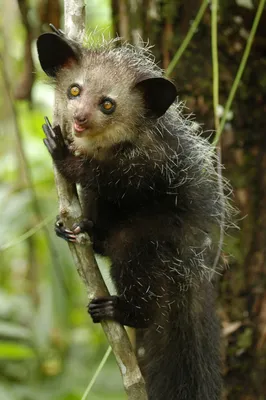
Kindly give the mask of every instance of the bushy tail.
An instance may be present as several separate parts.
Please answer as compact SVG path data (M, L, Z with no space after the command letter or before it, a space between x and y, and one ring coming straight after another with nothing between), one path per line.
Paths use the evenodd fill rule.
M219 325L214 312L213 301L210 291L203 291L193 295L190 300L171 310L171 320L162 331L158 325L138 334L137 340L140 365L146 382L149 400L218 400L221 396L221 391L219 331Z

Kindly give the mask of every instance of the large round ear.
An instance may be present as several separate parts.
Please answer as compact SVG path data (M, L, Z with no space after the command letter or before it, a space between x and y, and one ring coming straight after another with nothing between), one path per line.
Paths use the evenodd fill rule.
M80 56L78 50L71 45L67 39L54 33L43 33L37 40L37 46L38 54L41 66L44 71L48 76L55 77L57 73L62 67L66 67L71 65L78 62Z
M177 96L177 90L174 84L170 81L161 77L153 78L145 79L141 81L136 84L135 88L143 93L145 104L147 111L148 116L157 118L161 117L175 100Z

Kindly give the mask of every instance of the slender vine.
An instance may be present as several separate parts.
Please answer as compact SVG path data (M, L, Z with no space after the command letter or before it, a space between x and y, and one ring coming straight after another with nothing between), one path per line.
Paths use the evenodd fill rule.
M26 240L35 234L41 229L45 226L50 222L54 220L54 215L50 216L48 216L41 221L32 228L31 228L18 237L0 246L0 251L3 251L8 249L19 244L20 243Z
M213 141L213 145L216 146L219 141L221 135L225 125L229 111L235 95L237 89L240 83L241 78L243 74L251 48L255 35L258 26L265 4L266 0L260 0L260 1L254 20L247 42L237 73L227 100L223 114L223 116Z
M211 31L212 53L213 82L213 98L214 120L215 131L219 130L219 117L218 113L219 99L219 71L218 48L217 32L218 18L218 0L212 0L211 17ZM219 189L220 196L223 203L222 207L220 223L220 228L218 245L217 250L214 261L212 267L215 272L220 259L222 247L224 239L225 213L225 208L224 193L222 173L222 155L221 148L218 142L216 146L217 162L217 177Z
M81 399L82 400L86 400L87 397L98 376L103 368L112 350L110 346L109 346L102 359L91 380L86 389Z
M186 49L191 40L191 39L196 31L198 26L200 22L209 3L209 0L203 0L203 1L195 18L188 32L176 53L174 56L165 72L165 76L170 76L177 64L182 55Z
M211 17L212 15L211 26L211 32L212 52L212 56L213 78L213 98L214 118L214 122L215 130L218 130L219 126L218 105L219 107L219 69L218 52L217 29L217 24L218 4L218 0L212 0Z

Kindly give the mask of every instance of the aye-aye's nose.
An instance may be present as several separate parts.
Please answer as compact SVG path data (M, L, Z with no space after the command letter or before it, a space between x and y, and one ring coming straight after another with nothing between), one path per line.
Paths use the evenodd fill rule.
M74 120L77 124L83 126L81 125L85 125L88 121L88 117L87 119L84 115L79 114L75 114L77 115L74 115Z

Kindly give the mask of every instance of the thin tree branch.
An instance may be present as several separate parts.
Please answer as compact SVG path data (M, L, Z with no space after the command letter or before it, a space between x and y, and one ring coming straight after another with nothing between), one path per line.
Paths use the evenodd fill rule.
M105 333L116 358L122 376L125 389L130 400L146 400L147 398L144 381L137 363L136 357L124 328L119 324L115 322L106 320L102 322L102 326ZM88 235L80 234L78 244L69 243L69 247L71 252L78 272L86 287L89 300L96 297L108 295L108 290L102 278L95 259ZM73 223L82 220L82 212L79 200L76 195L76 189L69 185L54 167L56 185L58 194L59 202L60 215L66 226L71 227ZM83 0L65 0L65 31L68 37L75 40L82 40L85 28L84 19L85 9ZM60 102L56 100L56 106L54 112L54 124L60 124L63 132L66 134L66 125L64 119L64 110L60 109Z
M174 56L167 69L165 73L166 76L170 76L177 64L180 58L184 52L190 42L191 39L196 31L198 26L200 22L209 3L209 0L203 0L202 4L190 28L188 32L181 45Z
M218 0L212 0L211 15L212 16L211 23L211 31L212 53L213 82L213 98L214 120L214 125L216 132L219 128L219 117L218 113L219 97L219 70L218 49L217 30ZM219 240L217 250L213 264L213 271L215 271L219 262L221 255L222 248L224 239L225 217L225 206L224 193L222 171L222 153L221 148L218 142L216 146L217 161L217 165L218 183L220 195L223 202L220 224Z

